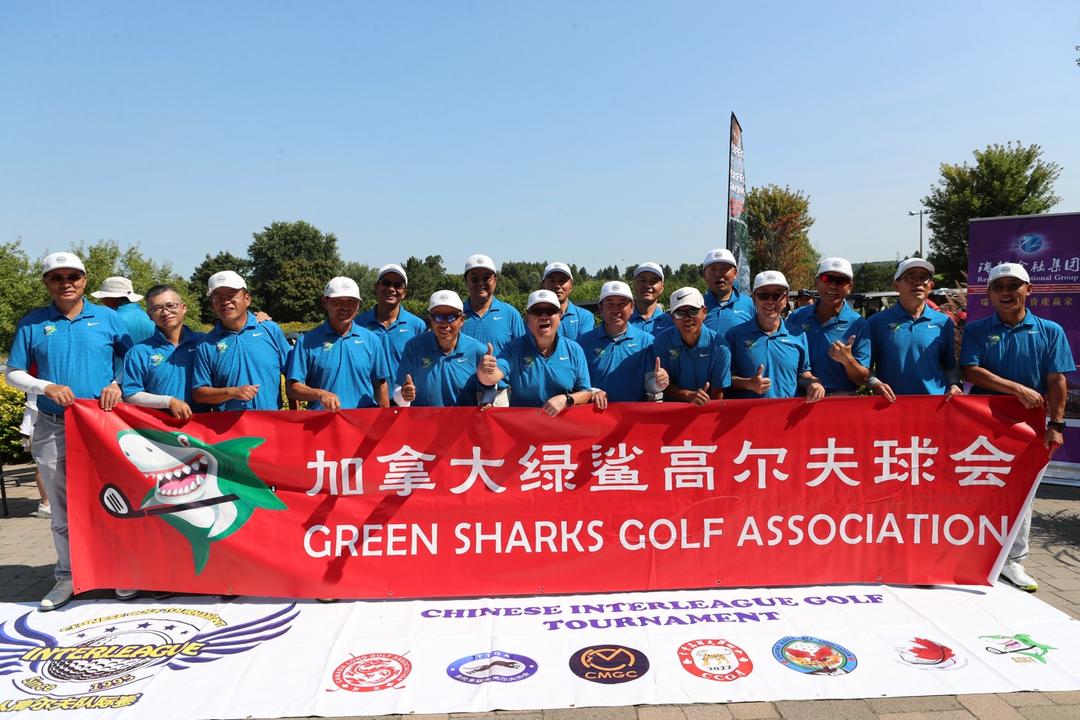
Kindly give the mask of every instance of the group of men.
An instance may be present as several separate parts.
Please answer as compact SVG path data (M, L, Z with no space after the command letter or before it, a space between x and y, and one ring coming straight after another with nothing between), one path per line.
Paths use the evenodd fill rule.
M1066 373L1076 369L1061 326L1035 316L1025 305L1032 283L1020 263L1001 263L990 272L989 293L995 315L967 325L957 361L952 318L928 305L935 267L919 257L900 262L893 278L899 302L865 320L846 301L853 289L852 264L841 257L822 260L814 281L818 300L787 315L790 289L783 273L770 269L757 274L747 295L736 288L737 264L730 250L716 248L701 262L706 293L690 286L676 289L663 308L664 274L660 264L648 261L636 267L631 284L612 280L601 287L598 326L592 313L572 303L573 275L569 265L552 261L544 270L540 289L529 295L525 315L496 297L498 271L491 257L473 254L464 265L467 299L443 289L429 297L426 322L402 307L408 291L407 271L395 263L378 269L374 308L360 314L360 287L349 277L330 278L321 297L327 320L290 346L278 324L253 313L245 279L230 270L211 275L206 291L218 320L208 334L185 326L187 308L176 288L160 284L147 290L145 315L129 280L109 277L97 294L117 311L85 300L87 277L82 261L70 252L46 256L41 275L52 301L21 319L8 361L7 380L16 389L40 395L32 449L52 504L52 530L57 552L56 585L39 604L42 611L58 608L72 598L67 526L64 412L77 398L95 399L104 412L122 401L164 410L183 420L196 412L281 409L280 377L285 376L287 397L314 410L399 406L532 405L553 416L576 404L593 403L601 411L609 402L670 401L703 405L722 398L780 398L802 396L811 403L830 395L852 395L862 386L893 402L901 395L961 393L961 377L978 393L1014 394L1027 408L1046 407L1049 417L1043 441L1051 451L1063 443ZM1030 507L1002 575L1025 590L1038 588L1020 563L1026 555ZM119 598L134 597L136 590L116 590Z

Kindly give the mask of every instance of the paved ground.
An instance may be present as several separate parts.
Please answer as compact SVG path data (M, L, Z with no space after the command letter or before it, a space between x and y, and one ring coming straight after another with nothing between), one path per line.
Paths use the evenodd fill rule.
M956 720L975 717L990 720L1080 720L1080 691L1049 693L1025 693L824 701L793 701L700 705L618 707L444 715L410 716L416 720L482 720L503 716L504 720L741 720L776 718L796 720ZM1025 566L1042 584L1037 597L1080 620L1080 488L1043 486L1037 496L1032 533L1032 556ZM0 601L38 601L52 586L51 568L54 558L47 521L30 516L38 504L30 467L7 469L11 516L0 520ZM20 488L11 487L14 477L24 482ZM400 720L401 716L387 716L388 720Z

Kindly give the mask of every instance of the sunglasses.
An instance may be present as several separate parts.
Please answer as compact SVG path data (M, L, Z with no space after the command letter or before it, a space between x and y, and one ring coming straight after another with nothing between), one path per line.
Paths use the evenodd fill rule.
M921 285L929 283L932 279L932 276L925 274L919 274L915 275L909 274L905 274L901 279L912 285Z
M844 276L831 275L826 273L823 273L817 277L822 283L840 286L846 286L852 283L851 279Z
M46 281L54 283L74 283L85 277L85 275L80 273L76 273L74 274L50 274L45 276Z
M1019 282L1013 282L1011 283L995 283L989 286L989 291L994 293L1011 292L1017 291L1025 283Z
M682 320L693 318L697 316L700 312L700 308L680 308L672 312L672 315L676 318Z
M405 287L405 283L401 281L393 281L384 279L379 281L380 286L387 288L391 288L396 290L400 290Z
M434 323L443 324L451 324L461 317L461 313L433 313L429 316Z
M152 314L160 314L165 311L174 313L180 309L183 303L175 302L169 302L167 303L155 305L149 308L149 312Z
M783 292L764 293L755 293L755 297L759 300L765 302L769 301L774 302L787 298L787 294Z
M557 309L548 307L542 308L532 308L528 310L528 314L539 317L551 317L561 312Z

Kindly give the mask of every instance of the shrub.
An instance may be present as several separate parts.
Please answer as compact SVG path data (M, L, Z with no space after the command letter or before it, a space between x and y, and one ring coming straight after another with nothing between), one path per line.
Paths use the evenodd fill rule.
M23 437L19 432L24 412L25 402L25 395L7 385L1 373L0 376L0 459L5 464L28 462L28 456L24 448Z

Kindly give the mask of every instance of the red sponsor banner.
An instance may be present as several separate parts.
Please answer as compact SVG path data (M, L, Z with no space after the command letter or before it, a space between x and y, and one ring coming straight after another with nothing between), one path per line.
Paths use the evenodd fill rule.
M400 409L323 412L260 412L205 414L181 424L166 415L123 404L109 414L82 400L68 414L68 489L73 567L77 589L118 587L269 596L361 598L475 596L836 583L986 584L1015 520L1047 460L1040 411L1026 411L1012 397L926 397L901 397L895 404L872 398L830 398L810 406L799 400L724 401L700 409L680 404L625 404L597 413L591 406L573 408L554 419L532 409Z

